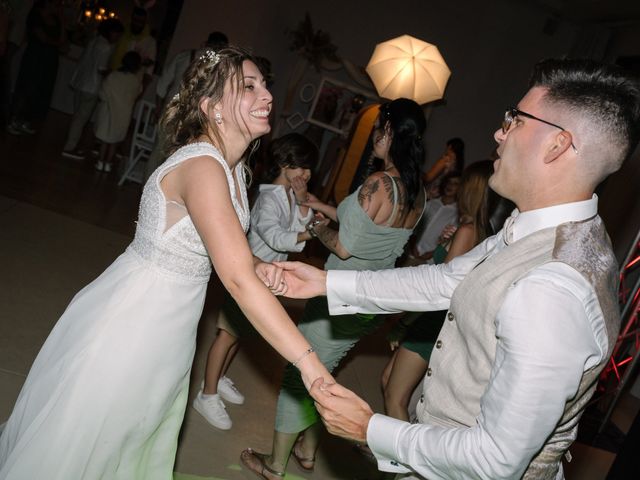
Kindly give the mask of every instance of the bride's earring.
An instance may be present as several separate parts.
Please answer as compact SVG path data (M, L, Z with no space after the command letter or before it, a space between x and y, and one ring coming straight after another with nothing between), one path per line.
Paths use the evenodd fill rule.
M217 111L214 114L214 120L218 125L222 124L222 116L221 112Z

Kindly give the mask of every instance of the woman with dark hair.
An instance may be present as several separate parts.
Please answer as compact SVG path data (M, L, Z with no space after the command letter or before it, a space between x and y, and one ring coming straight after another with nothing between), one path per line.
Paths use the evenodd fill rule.
M446 310L407 315L409 320L405 317L399 322L412 322L408 327L402 341L385 368L382 377L386 413L392 417L409 422L407 407L413 391L426 372L430 355L445 318ZM463 172L458 195L459 226L453 236L443 244L438 245L433 254L434 264L447 263L457 256L464 254L501 228L501 224L495 231L490 223L490 218L501 198L489 188L488 181L493 172L492 161L484 160L469 165Z
M12 106L12 118L7 128L8 132L14 135L29 134L36 133L32 122L43 120L49 108L57 75L60 51L66 44L66 34L63 23L62 4L61 0L37 0L28 15L26 23L27 45L21 60L19 72L16 80Z
M251 55L238 48L204 52L187 70L177 96L171 100L162 118L169 157L150 177L143 190L135 237L129 247L96 279L77 294L58 321L35 360L0 439L0 479L172 479L179 432L186 406L191 368L196 347L196 333L213 264L219 279L262 336L286 359L300 369L306 386L320 377L334 381L273 294L286 290L278 268L255 261L245 236L249 225L244 158L253 141L270 131L269 119L272 97Z
M315 201L306 202L310 207L339 224L339 230L329 227L327 218L318 216L306 226L309 232L320 240L331 252L324 269L369 270L392 268L421 217L425 202L425 193L420 180L420 168L424 160L423 133L426 127L424 113L416 102L406 99L398 99L381 106L373 137L373 153L383 161L382 171L371 174L358 189L342 201L337 208ZM249 449L242 452L241 461L251 470L263 478L270 479L283 477L291 453L302 469L313 470L320 431L319 416L300 379L300 375L288 366L285 371L278 402L272 452L269 456ZM332 371L346 354L363 336L372 332L382 323L384 317L360 314L335 317L329 316L326 298L320 297L308 301L298 328L308 340L325 366Z
M259 192L251 212L251 226L248 238L253 255L264 262L283 261L287 259L289 252L301 252L312 235L304 228L313 216L313 211L304 202L314 197L307 191L307 186L318 159L318 150L315 144L299 133L290 133L272 141L268 153L271 167L267 174L270 182L259 185ZM223 401L239 405L244 404L244 397L225 374L238 349L238 338L257 334L232 297L227 296L218 316L218 333L208 353L204 382L193 403L194 408L213 426L225 430L231 429L232 422Z
M461 138L456 137L449 139L446 143L445 152L423 176L423 181L427 186L428 190L427 193L429 199L436 198L440 195L440 184L445 175L454 171L461 172L464 168L465 161L464 156L465 144Z

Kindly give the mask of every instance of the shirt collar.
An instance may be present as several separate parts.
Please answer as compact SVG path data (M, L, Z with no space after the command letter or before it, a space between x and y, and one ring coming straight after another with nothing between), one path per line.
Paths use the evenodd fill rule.
M575 221L581 221L595 216L597 212L598 199L597 195L593 194L592 198L587 200L562 204L544 208L523 212L519 212L518 208L512 212L511 217L506 221L512 221L512 241L516 241L542 229L554 227L563 223Z

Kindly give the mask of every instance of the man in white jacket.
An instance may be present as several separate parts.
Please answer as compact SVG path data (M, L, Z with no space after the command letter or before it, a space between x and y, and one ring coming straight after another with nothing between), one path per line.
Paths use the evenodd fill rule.
M615 68L586 61L550 60L537 64L529 90L517 106L507 109L502 126L494 135L499 146L490 185L499 194L515 202L517 206L502 231L448 264L372 272L323 272L299 263L285 264L288 296L301 298L327 294L332 314L450 309L431 357L418 410L419 424L413 425L374 413L365 402L344 387L317 379L311 390L329 432L370 445L381 470L411 473L416 478L496 479L500 478L563 479L561 460L575 438L579 419L596 386L598 375L608 359L619 328L617 297L617 263L597 210L596 186L619 168L638 142L640 119L640 93L636 84Z

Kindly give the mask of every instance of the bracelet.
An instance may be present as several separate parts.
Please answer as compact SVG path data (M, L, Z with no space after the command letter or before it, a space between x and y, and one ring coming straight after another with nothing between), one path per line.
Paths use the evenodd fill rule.
M317 234L315 231L315 227L323 222L319 219L314 219L305 226L306 230L310 233L312 237L317 238Z
M296 361L292 362L292 366L297 367L298 363L304 359L305 357L314 352L314 349L311 347L305 351Z

